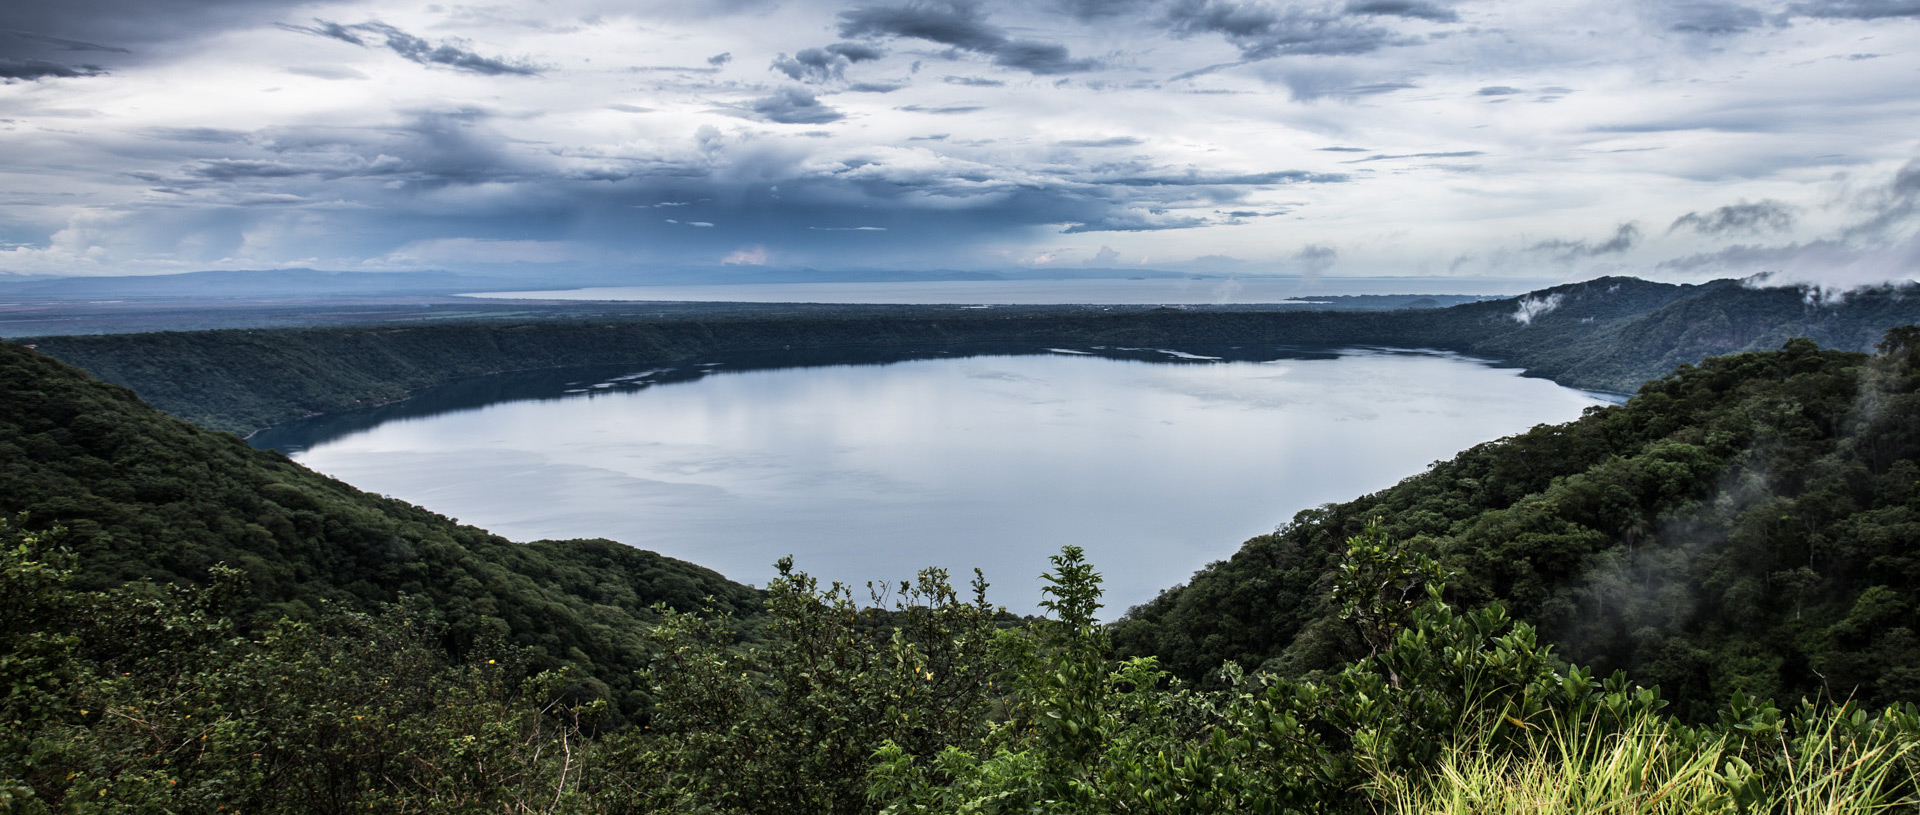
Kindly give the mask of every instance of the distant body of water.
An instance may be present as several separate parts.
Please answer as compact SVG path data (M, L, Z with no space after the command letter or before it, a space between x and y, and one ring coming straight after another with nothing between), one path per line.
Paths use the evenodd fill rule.
M1473 444L1577 416L1603 398L1451 355L1378 351L1274 352L1263 361L1212 361L1204 351L1064 348L1045 355L948 357L879 364L732 370L725 364L490 380L424 394L383 414L333 417L272 429L253 440L363 489L402 498L517 540L602 536L698 563L746 583L765 584L783 554L817 577L852 582L905 579L924 566L945 566L962 583L976 565L986 571L994 600L1020 612L1034 610L1047 557L1064 544L1081 545L1106 578L1108 619L1233 552L1245 538L1270 531L1300 510L1377 491Z
M1239 278L1189 278L788 283L607 287L565 290L474 293L466 296L507 299L882 304L962 304L1007 305L1081 304L1120 305L1276 303L1346 295L1514 295L1553 285L1557 281L1477 278L1399 277L1247 277Z

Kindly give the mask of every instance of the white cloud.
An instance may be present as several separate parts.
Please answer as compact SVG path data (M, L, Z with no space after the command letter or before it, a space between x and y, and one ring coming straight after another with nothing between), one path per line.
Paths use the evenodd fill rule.
M1282 5L1228 0L1142 0L1130 14L1100 14L1095 4L980 3L941 18L939 32L899 15L847 17L845 2L512 0L483 7L330 3L167 27L156 20L141 48L88 54L106 73L15 82L0 92L0 234L21 244L0 251L5 270L131 272L234 261L268 265L315 258L363 267L597 262L614 256L690 264L985 266L1047 254L1102 266L1136 258L1233 257L1248 267L1345 274L1589 272L1597 266L1681 278L1749 270L1757 245L1780 254L1782 271L1841 279L1903 262L1912 207L1837 193L1883 187L1913 155L1920 103L1909 87L1920 66L1920 18L1757 18L1734 3L1547 2ZM349 25L382 24L475 63L438 61L360 29L367 46L326 34L314 17ZM1725 229L1740 202L1764 202L1786 216ZM665 202L680 205L642 225L624 216ZM841 28L876 38L847 46ZM1288 182L1293 172L1341 183ZM1303 245L1339 250L1308 258Z
M1519 302L1515 312L1509 315L1511 319L1523 325L1529 325L1536 319L1554 311L1562 304L1565 296L1556 292L1543 297L1535 297L1531 296L1523 297Z
M569 242L557 241L504 240L460 237L423 240L411 242L382 256L372 264L405 267L471 264L527 263L556 263L580 259L586 254L582 246Z
M54 231L44 246L14 246L0 249L0 272L16 274L91 274L113 273L110 263L114 256L105 244L114 234L112 216L98 213L87 213L72 217L64 228Z
M721 265L763 266L769 262L769 254L764 246L753 246L734 250L721 259Z

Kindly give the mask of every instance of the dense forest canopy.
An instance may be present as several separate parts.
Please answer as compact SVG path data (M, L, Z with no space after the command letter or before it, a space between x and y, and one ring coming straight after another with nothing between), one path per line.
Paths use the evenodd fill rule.
M67 365L16 345L0 344L0 511L31 532L63 527L62 545L76 557L78 586L97 589L148 579L159 584L205 584L217 563L242 571L245 590L233 610L241 621L311 618L323 604L363 612L407 595L429 604L442 616L445 646L460 654L487 637L534 648L536 666L577 665L582 679L605 684L628 710L637 709L632 672L644 662L640 638L655 603L691 610L711 603L724 610L750 612L759 607L758 593L695 565L605 540L514 543L397 500L367 494L222 432L204 430L152 410L126 389L94 381Z
M1482 444L1380 493L1309 511L1127 615L1114 632L1122 653L1158 655L1169 668L1196 680L1226 660L1296 676L1333 668L1364 649L1345 629L1326 587L1335 575L1343 540L1376 519L1394 540L1435 559L1450 574L1453 598L1470 606L1495 601L1537 626L1569 659L1604 670L1622 669L1701 714L1736 691L1779 699L1819 693L1877 703L1920 701L1920 643L1914 639L1920 572L1920 368L1914 367L1920 331L1906 326L1887 335L1879 356L1821 350L1809 339L1790 340L1781 351L1716 357L1649 383L1625 406L1590 409L1582 419Z

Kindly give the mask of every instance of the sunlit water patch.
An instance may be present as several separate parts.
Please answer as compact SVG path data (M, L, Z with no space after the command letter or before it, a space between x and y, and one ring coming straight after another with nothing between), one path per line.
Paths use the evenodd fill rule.
M959 579L980 566L995 585L992 596L1016 611L1033 609L1048 555L1069 543L1083 546L1107 580L1109 616L1162 590L1309 507L1374 492L1476 443L1577 416L1602 398L1454 356L1355 351L1261 362L1196 361L1205 355L1161 349L1162 363L1073 354L926 359L888 364L730 371L724 365L684 372L639 369L589 380L544 383L546 398L519 398L321 432L315 438L267 437L306 465L371 491L393 495L515 539L606 537L695 562L745 582L764 583L782 554L818 576L851 582L908 577L926 565L949 568Z

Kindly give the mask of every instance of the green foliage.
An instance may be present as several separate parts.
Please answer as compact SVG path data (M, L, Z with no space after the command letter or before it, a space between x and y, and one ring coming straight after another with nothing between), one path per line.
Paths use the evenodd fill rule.
M706 602L747 615L758 609L759 594L706 569L608 541L514 543L399 501L368 494L302 468L276 453L254 450L230 435L205 431L155 412L123 389L88 380L72 368L17 346L0 345L0 514L25 513L22 529L35 535L59 526L80 589L103 589L127 584L206 585L220 562L239 570L231 585L238 626L248 632L286 616L307 620L327 605L369 613L405 594L418 598L438 614L437 646L458 658L493 640L525 647L536 672L574 665L580 682L609 698L621 715L633 715L643 703L632 674L647 662L645 638L656 602L691 610Z
M1920 710L1802 703L1794 713L1736 696L1713 725L1689 726L1666 715L1657 691L1567 667L1497 605L1464 612L1447 605L1436 582L1416 596L1374 590L1431 579L1419 557L1395 557L1376 529L1348 540L1340 593L1355 600L1354 625L1392 617L1401 621L1379 651L1312 681L1225 669L1218 689L1192 689L1143 658L1114 661L1096 622L1100 579L1075 547L1064 548L1045 580L1051 618L1015 621L987 605L983 581L964 602L936 569L873 594L870 607L783 564L769 591L771 618L764 641L737 643L726 614L692 615L663 608L646 685L653 698L646 724L607 732L607 702L583 697L568 670L532 673L524 649L488 642L463 661L446 659L432 612L411 599L373 614L323 609L310 621L283 620L251 638L236 636L229 604L244 590L232 569L208 588L78 590L47 535L0 529L9 620L37 626L6 628L8 685L0 706L11 719L0 761L0 798L11 811L922 813L1645 812L1871 812L1920 804Z
M1340 605L1340 616L1354 624L1374 656L1389 650L1400 633L1408 629L1411 617L1418 609L1427 585L1442 578L1442 567L1429 556L1386 540L1379 519L1369 522L1360 535L1348 540L1345 554L1336 567L1331 601Z
M1582 668L1563 669L1527 626L1511 622L1497 606L1466 612L1453 610L1430 585L1383 649L1320 680L1303 681L1227 670L1217 691L1188 689L1144 658L1107 663L1103 680L1090 684L1066 680L1090 656L1086 640L1060 640L1058 623L1035 623L1023 637L1026 659L1008 663L1026 681L1009 710L1041 710L1042 717L1010 715L975 746L955 745L929 761L890 744L876 755L872 794L886 813L1333 812L1755 812L1874 811L1895 801L1911 807L1920 734L1911 706L1871 717L1856 707L1804 705L1797 720L1737 699L1719 727L1689 727L1665 715L1657 690L1634 686L1619 675L1600 682ZM1378 562L1383 541L1372 532L1347 541L1347 562ZM1072 552L1057 558L1052 590L1084 594L1093 584L1071 575ZM1376 587L1384 569L1348 571L1342 591ZM1372 604L1400 606L1400 599L1369 592ZM1403 570L1392 583L1425 578Z
M972 601L962 601L941 570L924 570L917 579L875 593L873 608L855 605L848 588L838 583L823 589L814 578L794 570L788 557L768 587L768 623L763 643L736 649L725 615L699 616L663 610L663 620L653 633L657 657L645 676L656 703L647 727L657 756L661 805L667 810L754 813L853 813L866 811L866 775L873 753L887 743L903 755L927 757L981 735L996 697L992 683L1004 680L996 651L997 629L1007 618L985 601L986 583L976 573Z
M1890 334L1880 357L1828 351L1798 339L1779 351L1718 357L1649 383L1625 406L1592 409L1580 420L1482 444L1378 494L1302 513L1278 532L1248 541L1238 553L1124 617L1113 633L1123 655L1155 655L1175 674L1196 681L1224 661L1305 677L1377 651L1392 619L1347 628L1355 598L1327 589L1349 570L1400 566L1392 560L1421 553L1449 576L1449 599L1471 608L1498 601L1577 663L1663 687L1689 721L1710 719L1718 702L1737 692L1780 699L1823 694L1874 705L1920 701L1920 559L1920 382L1908 329ZM1405 549L1368 548L1357 563L1342 540L1362 534L1405 543ZM1409 591L1416 580L1370 592Z
M105 591L73 591L68 559L43 534L0 527L6 619L0 711L8 718L0 751L0 792L8 811L474 812L540 808L578 795L584 766L569 748L583 744L606 703L572 701L573 680L566 671L529 675L524 650L490 645L462 663L449 663L439 648L432 616L414 605L391 607L378 616L324 611L315 622L282 621L252 639L235 636L230 605L242 593L238 571L218 569L214 585L203 588L135 586Z

